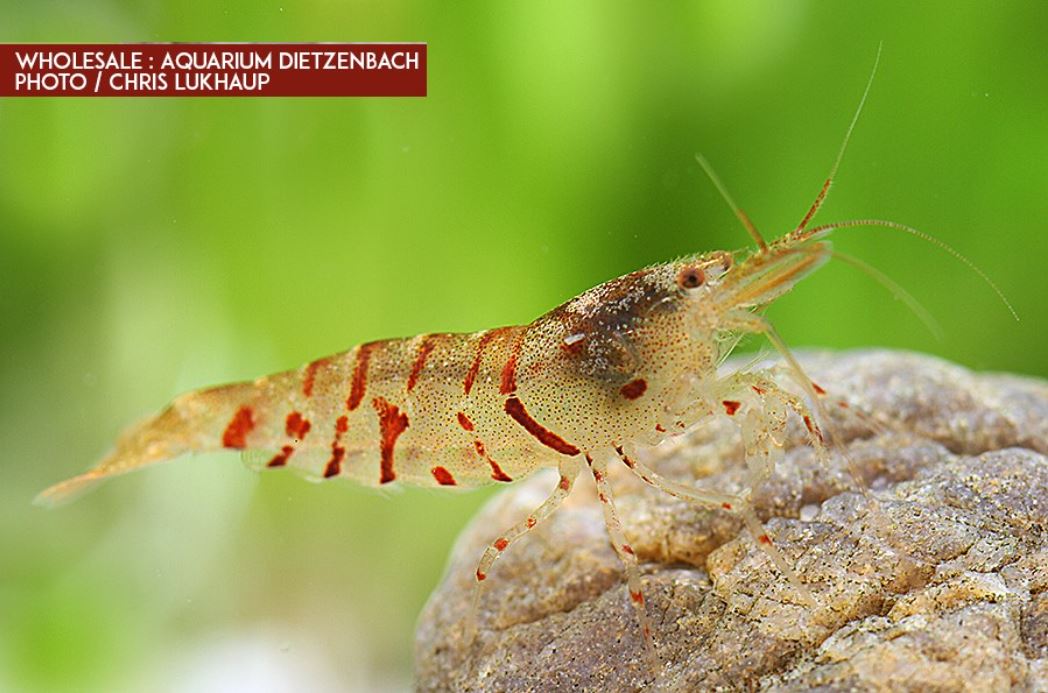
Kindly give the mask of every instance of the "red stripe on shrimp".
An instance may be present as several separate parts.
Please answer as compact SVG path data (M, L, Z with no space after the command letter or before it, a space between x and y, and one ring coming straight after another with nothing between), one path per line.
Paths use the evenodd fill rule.
M286 422L285 430L287 435L292 438L299 441L303 440L308 432L311 430L311 422L303 417L299 411L292 411L286 418Z
M523 344L523 339L525 330L521 330L520 334L514 341L511 353L501 373L500 386L500 394L511 394L515 392L517 388L516 375L517 366L520 354Z
M341 470L341 464L345 455L345 448L340 445L341 437L348 429L348 420L347 416L343 415L336 420L335 435L332 445L332 456L325 467L324 478L330 478L339 474Z
M353 411L359 406L366 392L366 388L369 364L371 353L381 342L372 342L359 346L352 377L351 390L346 402L347 409Z
M511 328L502 327L484 332L478 339L474 358L464 380L463 386L465 395L469 395L474 384L479 371L484 350L492 340L499 334Z
M415 360L413 364L407 380L406 391L411 392L417 384L419 376L423 368L430 353L435 346L436 340L434 335L426 335L422 340Z
M285 466L289 458L295 450L294 446L286 445L282 447L281 452L274 456L266 465L269 468L276 468Z
M328 358L321 358L313 361L307 365L303 380L302 389L303 395L308 398L312 396L314 386L318 369L323 365L326 365L329 360Z
M514 480L506 474L501 468L499 464L487 454L484 444L481 440L477 439L474 442L474 446L479 456L486 460L492 470L491 479L502 482L511 482Z
M631 400L637 399L645 393L647 389L647 382L643 379L636 379L624 384L620 390L620 394L624 397Z
M570 456L574 456L580 453L579 449L539 423L529 415L521 401L516 397L510 397L505 403L504 408L507 414L512 418L541 443L562 454Z
M432 468L431 472L438 484L445 486L455 486L456 482L453 476L446 468L439 466Z
M293 411L286 416L285 429L286 435L300 442L304 438L311 428L311 422L303 417L299 411ZM269 468L283 467L287 464L288 460L295 450L295 447L291 445L285 445L281 448L281 452L274 456L266 465Z
M223 446L229 448L242 449L246 447L246 436L254 429L255 425L252 408L247 406L241 406L236 412L225 429L222 438Z
M396 477L394 469L394 449L397 438L408 428L409 423L407 415L383 398L379 397L374 399L372 403L379 417L380 435L380 449L381 463L380 484L384 484L394 481Z

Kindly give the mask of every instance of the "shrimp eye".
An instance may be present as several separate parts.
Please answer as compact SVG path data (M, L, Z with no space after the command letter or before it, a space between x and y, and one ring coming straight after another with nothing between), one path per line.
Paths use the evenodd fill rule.
M685 267L678 275L677 280L679 287L686 289L692 289L701 286L705 280L705 276L701 268L695 267Z

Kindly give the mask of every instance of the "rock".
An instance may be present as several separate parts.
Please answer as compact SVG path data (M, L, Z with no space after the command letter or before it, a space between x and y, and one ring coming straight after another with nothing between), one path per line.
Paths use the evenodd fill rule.
M546 497L557 478L541 474L495 497L459 538L446 577L423 610L416 636L416 678L420 690L634 690L655 684L664 690L733 689L1048 690L1048 383L1006 375L976 374L928 356L880 351L807 355L801 360L816 382L830 392L825 403L834 442L829 461L819 461L805 441L803 425L792 421L785 456L771 479L754 493L753 502L777 544L816 599L806 605L730 512L694 506L647 487L620 464L610 475L628 538L638 556L660 664L657 675L649 668L618 560L609 545L599 505L583 480L562 509L505 552L485 581L477 637L469 648L463 630L479 555L500 530L520 520ZM742 454L735 425L724 417L642 455L658 471L686 483L730 491L743 488ZM851 483L852 473L863 478L865 490Z

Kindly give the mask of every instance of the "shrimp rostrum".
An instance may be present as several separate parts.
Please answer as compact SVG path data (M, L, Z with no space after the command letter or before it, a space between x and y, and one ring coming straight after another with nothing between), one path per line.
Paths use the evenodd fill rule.
M469 334L435 334L367 343L287 372L184 394L155 416L129 429L97 467L42 492L43 503L59 503L94 482L189 453L230 449L247 451L266 468L292 468L318 480L345 478L373 487L398 482L412 485L470 487L512 482L544 467L560 471L549 497L522 521L491 540L475 573L474 612L490 567L503 551L550 515L568 495L579 472L587 468L595 480L613 547L621 559L648 656L656 662L636 558L625 537L607 478L607 465L618 458L646 483L674 496L739 514L756 541L800 596L811 598L754 513L747 494L720 493L679 484L657 474L630 452L637 445L655 445L713 416L726 415L739 422L752 488L768 477L781 450L790 415L805 423L811 444L822 451L824 435L806 400L820 413L816 386L806 377L761 311L834 255L825 237L837 228L878 225L924 236L909 227L873 219L809 226L824 199L848 141L847 135L823 188L796 229L767 243L700 157L702 164L757 244L753 252L712 251L636 271L597 286L530 323ZM756 370L719 375L719 365L745 333L763 334L780 351L806 399L781 388L769 372Z

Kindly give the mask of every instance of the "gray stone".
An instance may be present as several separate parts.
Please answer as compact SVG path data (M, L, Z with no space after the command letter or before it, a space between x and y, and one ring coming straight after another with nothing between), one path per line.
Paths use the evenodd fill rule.
M665 690L741 689L796 690L1048 690L1048 383L1012 376L974 373L928 356L868 350L841 354L807 354L802 360L814 380L830 392L824 403L834 441L829 460L820 462L806 444L803 425L792 422L785 455L772 478L754 493L753 502L775 541L816 599L813 606L799 597L731 512L695 506L648 488L620 464L610 474L628 538L638 556L660 664L657 677L647 663L619 563L610 546L592 488L581 482L561 511L507 550L485 581L477 637L468 648L463 630L477 561L487 542L540 504L557 478L539 475L496 496L464 532L454 550L446 578L429 600L416 631L416 684L422 690L634 690L654 685ZM743 488L742 453L734 424L724 417L642 455L659 472L686 483L731 491Z

